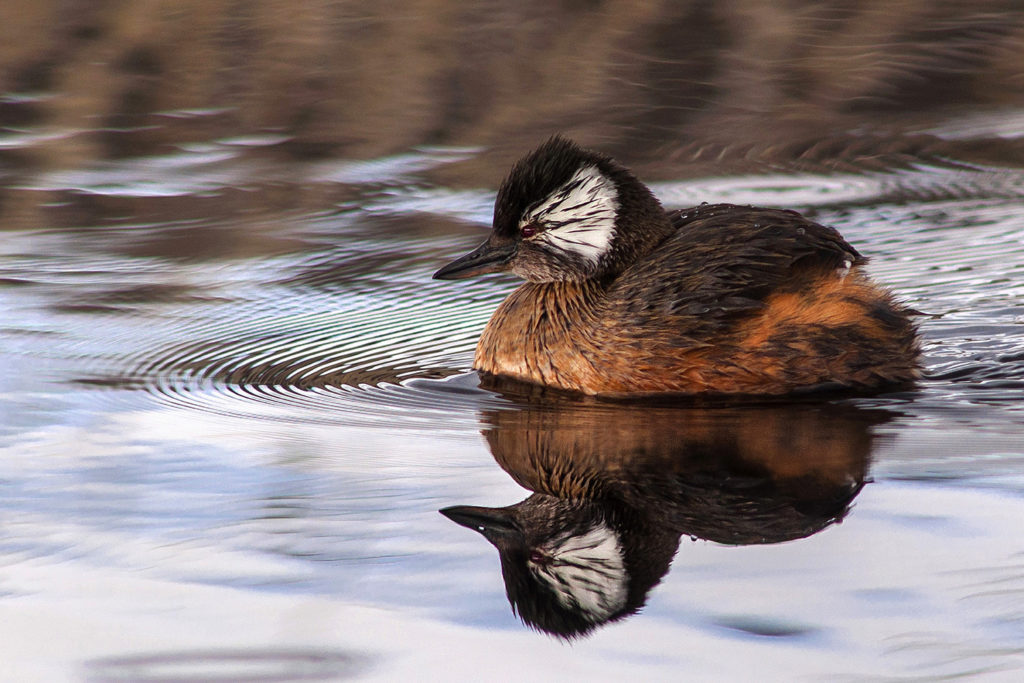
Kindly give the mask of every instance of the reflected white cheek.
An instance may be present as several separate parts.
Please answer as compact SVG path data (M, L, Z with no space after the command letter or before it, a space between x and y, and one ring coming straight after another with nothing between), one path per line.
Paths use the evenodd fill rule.
M578 612L592 622L597 622L612 616L626 605L628 594L628 577L625 567L622 547L616 534L607 525L600 523L582 535L561 538L542 550L551 560L543 565L531 564L531 569L541 581L546 583L563 606Z

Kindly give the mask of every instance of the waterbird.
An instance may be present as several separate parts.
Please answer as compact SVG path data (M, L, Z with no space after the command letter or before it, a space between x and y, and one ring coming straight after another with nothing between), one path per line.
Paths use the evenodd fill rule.
M473 367L484 377L506 378L565 391L597 396L682 395L777 396L823 390L870 392L911 385L919 375L920 340L909 310L863 272L867 260L836 231L791 210L713 203L667 212L649 188L613 158L556 135L518 161L498 189L491 234L481 246L436 271L434 279L460 279L493 272L511 272L525 280L494 312L477 345Z

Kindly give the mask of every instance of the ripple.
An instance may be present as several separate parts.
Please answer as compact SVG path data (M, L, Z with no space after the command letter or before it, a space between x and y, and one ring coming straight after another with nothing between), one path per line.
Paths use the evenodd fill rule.
M230 232L204 223L133 225L91 233L34 234L24 238L31 244L5 249L19 264L7 275L33 287L7 288L6 298L47 300L47 311L65 316L74 347L63 355L85 366L75 379L84 384L144 390L163 404L222 415L301 423L403 425L420 429L475 428L475 415L483 406L506 405L503 398L480 389L469 369L476 340L495 307L511 289L510 282L491 278L459 283L435 283L427 278L442 262L479 242L494 199L488 191L432 187L407 181L407 175L461 158L471 150L428 150L367 162L323 163L310 172L320 182L378 183L338 211L301 216L284 226L272 222L265 230L289 239L250 255L259 223L247 223ZM910 304L932 316L923 321L929 395L978 405L1023 398L1024 268L1017 257L1024 245L1018 217L1024 208L1024 176L1018 171L951 163L855 173L774 174L693 180L655 185L668 206L720 200L801 207L818 221L834 225L873 260L871 270ZM222 141L180 156L133 161L187 180L196 167L216 167L237 141ZM208 259L183 260L167 243L195 250L199 240L240 245L230 265L216 248ZM97 175L99 185L138 172L138 167L125 166ZM33 313L24 307L16 331L29 328ZM241 140L244 145L272 144L273 140ZM77 254L54 260L53 253Z
M88 167L49 172L19 187L35 191L73 191L79 193L114 197L157 198L196 196L220 190L257 187L268 182L277 182L283 171L281 167L254 158L246 153L260 148L277 146L290 140L287 136L265 134L181 144L175 153L100 162ZM467 158L475 151L471 148L423 147L409 153L367 161L342 160L312 164L303 170L287 169L293 175L297 173L306 184L340 183L354 185L409 183L411 175ZM78 134L82 131L67 131L56 133L37 133L0 136L0 149L18 149Z
M88 664L88 680L99 682L128 681L159 683L194 681L312 681L348 679L363 673L368 662L366 656L348 653L306 649L241 650L199 650L112 657L93 661Z
M911 168L853 173L806 174L774 174L702 179L693 181L653 184L652 188L669 206L690 206L704 201L788 207L813 207L874 205L898 202L929 202L953 199L991 198L1017 199L1024 198L1024 174L1016 169L959 164L940 165L920 163Z
M202 297L185 285L140 288L137 274L122 273L131 282L110 282L114 269L90 263L88 270L105 270L99 292L77 287L66 277L52 283L79 293L66 295L60 311L89 317L147 314L145 335L135 326L118 335L116 325L110 328L112 347L135 344L132 353L81 354L93 367L79 379L90 385L142 389L165 405L227 416L298 423L404 426L420 429L474 429L480 408L507 404L503 398L479 388L470 369L475 343L489 316L512 287L511 281L491 278L455 283L436 283L427 278L445 258L462 252L481 238L475 228L462 237L438 237L409 234L407 223L423 226L421 218L378 214L355 223L338 217L309 219L303 233L316 244L343 227L348 233L336 245L244 263L244 267L228 271L216 264L197 264L188 281L202 284ZM874 259L872 270L912 305L935 315L922 323L927 345L926 397L976 405L1011 402L1024 396L1022 373L1024 279L1007 277L1006 267L992 253L1019 253L1022 235L1015 222L1021 203L987 198L818 210L816 219L835 225ZM146 278L160 276L156 266Z
M73 190L81 193L127 197L172 197L193 195L229 187L244 186L248 179L240 169L229 167L225 163L236 159L237 154L232 150L211 148L200 151L193 149L182 153L146 158L135 158L120 162L108 162L91 169L64 170L48 174L25 188L39 191Z
M464 429L481 406L504 403L493 394L476 388L475 374L468 373L477 337L504 292L485 281L458 287L392 277L386 290L368 288L362 283L323 290L325 282L302 280L300 291L276 291L274 296L243 303L234 302L201 308L203 319L192 319L186 332L175 322L156 336L184 336L188 341L162 343L115 361L115 367L79 380L94 385L143 388L163 403L222 415L299 422L359 424L456 425ZM175 319L186 318L184 309Z

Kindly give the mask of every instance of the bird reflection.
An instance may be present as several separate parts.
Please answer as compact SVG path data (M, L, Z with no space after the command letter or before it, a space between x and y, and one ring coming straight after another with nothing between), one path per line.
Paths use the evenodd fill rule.
M777 405L715 408L536 402L521 409L495 410L483 414L484 433L495 460L511 477L534 494L514 505L500 508L457 506L440 510L450 520L481 533L498 550L509 602L527 625L563 637L580 637L601 625L635 613L668 570L683 535L730 545L778 543L806 537L842 520L864 484L874 439L871 428L892 418L893 413L824 404Z

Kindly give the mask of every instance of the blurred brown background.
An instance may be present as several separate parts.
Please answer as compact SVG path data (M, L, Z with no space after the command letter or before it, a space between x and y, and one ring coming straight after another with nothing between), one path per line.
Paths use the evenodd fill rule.
M394 0L372 3L336 0L6 0L0 13L0 124L6 132L45 131L51 135L30 145L7 145L0 153L0 172L7 188L37 171L85 166L101 160L169 153L185 142L261 133L284 136L264 153L281 162L322 158L371 158L425 144L483 146L488 152L446 170L445 182L495 186L510 161L553 131L561 131L664 176L708 171L692 165L802 158L829 159L853 151L863 157L883 152L915 155L936 141L892 135L926 128L965 109L1018 107L1024 100L1024 5L1017 0L940 1L674 0L476 1ZM0 195L0 218L13 219L18 197Z

